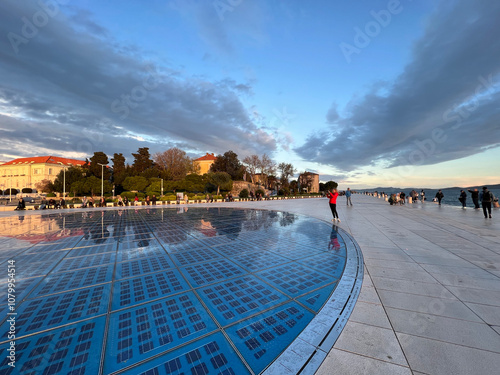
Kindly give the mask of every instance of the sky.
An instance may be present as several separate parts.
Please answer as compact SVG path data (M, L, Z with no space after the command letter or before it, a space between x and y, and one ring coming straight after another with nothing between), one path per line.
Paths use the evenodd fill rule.
M359 0L355 1L243 0L120 0L3 0L0 4L0 160L46 155L83 159L103 150L110 158L120 152L132 163L131 153L148 146L151 154L177 146L195 159L208 153L221 154L232 149L241 160L246 156L267 154L276 162L292 163L298 172L310 171L320 174L320 181L337 181L341 188L363 189L384 186L436 188L500 183L500 37L500 2L493 0Z

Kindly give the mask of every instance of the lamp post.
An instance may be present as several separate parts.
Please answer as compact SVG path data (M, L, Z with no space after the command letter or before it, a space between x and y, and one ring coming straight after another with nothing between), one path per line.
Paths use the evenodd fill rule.
M101 200L103 197L103 172L104 166L108 165L106 164L96 163L102 167L101 176Z
M65 173L66 167L62 162L58 162L58 164L61 164L63 168L63 198L65 198Z
M9 197L9 202L12 202L12 179L13 175L11 172L10 178L10 182Z
M163 197L163 177L161 180L161 197Z

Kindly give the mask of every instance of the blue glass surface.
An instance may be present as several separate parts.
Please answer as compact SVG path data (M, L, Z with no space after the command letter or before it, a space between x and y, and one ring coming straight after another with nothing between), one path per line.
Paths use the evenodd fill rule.
M339 282L334 282L320 289L315 290L311 292L296 299L296 300L316 313L321 309L327 299L335 288Z
M291 297L296 297L315 289L320 288L333 281L332 277L325 274L314 269L308 268L297 263L289 263L284 265L279 266L263 271L257 273L258 276Z
M143 364L123 373L125 375L160 375L183 374L211 374L240 375L251 374L222 333L218 332L211 335L184 346Z
M216 284L206 288L202 288L197 292L221 325L225 326L281 303L285 302L289 299L277 290L261 281L256 277L252 275Z
M63 273L52 273L45 277L37 288L33 292L30 298L49 294L58 293L63 291L75 289L108 282L112 281L114 264L109 264L101 267L94 267L65 272Z
M104 369L108 373L115 371L155 355L164 351L173 349L205 334L215 331L217 327L204 307L192 292L183 294L138 306L111 314Z
M110 292L110 287L109 283L89 288L81 289L25 301L16 309L17 314L16 319L16 332L17 336L21 336L60 326L66 324L78 321L102 314L107 312ZM5 321L1 327L2 337L7 337L10 326L9 322Z
M302 306L294 302L290 302L277 308L265 312L230 327L226 331L231 339L247 361L255 373L259 373L273 361L306 326L314 315Z
M16 320L17 369L12 372L3 358L0 373L10 374L24 368L26 374L61 373L83 374L110 373L143 374L193 373L256 374L269 366L287 347L313 318L335 290L346 264L346 242L330 225L315 219L283 212L224 208L192 208L187 209L161 208L68 211L33 217L33 226L27 219L16 233L0 236L0 266L6 266L7 259L15 259L17 280ZM6 303L0 302L2 349L7 343L5 337L9 327L6 316ZM46 228L41 235L40 226Z
M0 366L0 374L7 375L21 374L25 375L56 374L98 374L100 366L98 359L101 355L104 335L105 317L95 318L60 328L16 340L16 368L8 365L9 359L3 356Z
M128 277L141 275L147 273L155 272L175 267L171 259L165 254L157 256L153 256L146 258L142 258L130 261L122 262L117 264L116 273L115 279L128 278Z
M184 279L179 271L175 269L170 269L164 271L117 281L113 285L113 294L112 311L146 302L156 299L186 291L190 289L189 285Z

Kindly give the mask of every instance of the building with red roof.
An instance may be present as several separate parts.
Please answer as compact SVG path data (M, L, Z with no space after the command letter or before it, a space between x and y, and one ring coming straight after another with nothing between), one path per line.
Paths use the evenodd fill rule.
M43 180L49 180L54 182L58 174L65 168L72 166L83 166L85 161L74 159L51 156L38 156L36 157L19 158L4 163L0 165L0 189L2 193L9 189L16 189L17 192L22 192L22 189L36 189L36 185Z
M210 153L206 153L206 155L194 160L193 163L194 164L196 173L202 175L206 173L210 170L211 165L214 163L217 158L213 153L209 154Z

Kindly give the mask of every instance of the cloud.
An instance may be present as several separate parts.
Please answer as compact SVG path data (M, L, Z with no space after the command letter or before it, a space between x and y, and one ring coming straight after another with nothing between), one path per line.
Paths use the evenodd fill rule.
M201 40L203 40L207 47L215 53L220 55L233 57L237 49L235 46L243 41L248 44L255 44L259 45L267 43L268 37L265 31L265 26L270 20L270 11L266 7L266 2L246 1L235 1L219 0L211 1L189 0L171 0L170 7L175 10L189 23L193 22L192 26L196 29Z
M328 124L334 124L340 117L338 113L337 108L338 107L336 103L333 103L327 113L326 118Z
M333 174L322 174L321 172L320 177L321 182L335 181L336 183L344 182L344 180L348 178L348 175L346 174L341 173L332 175Z
M127 157L139 147L151 147L151 153L175 146L182 147L189 152L202 153L206 151L221 153L231 149L239 154L272 153L277 147L278 142L270 131L263 130L253 122L238 95L252 95L252 86L229 79L213 82L202 78L187 76L174 69L148 60L137 47L119 44L110 37L108 31L94 21L89 13L75 8L61 10L27 39L23 34L23 17L29 20L42 8L35 2L18 2L12 0L3 5L0 14L0 35L16 34L27 41L12 44L12 38L0 38L0 69L2 76L0 87L0 130L5 137L0 148L0 154L11 154L13 148L21 157L44 151L59 155L67 154L89 156L96 151L103 151L111 155L115 152L121 152Z
M346 115L337 117L336 105L332 105L327 114L327 122L331 125L327 132L310 134L303 145L294 150L305 159L333 166L345 171L372 165L398 166L411 164L418 165L432 164L461 158L482 152L486 147L497 147L500 143L500 134L498 130L499 106L500 40L497 36L500 2L472 2L463 0L454 2L442 1L435 13L428 21L424 34L414 45L412 59L393 83L376 82L362 98L352 99L345 109Z

